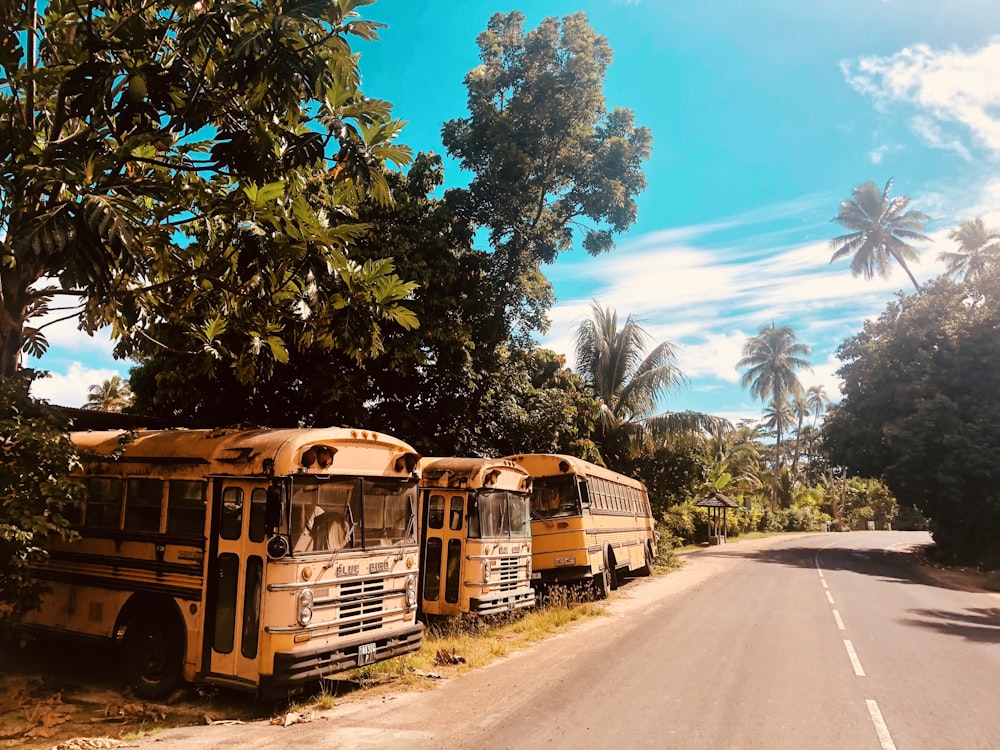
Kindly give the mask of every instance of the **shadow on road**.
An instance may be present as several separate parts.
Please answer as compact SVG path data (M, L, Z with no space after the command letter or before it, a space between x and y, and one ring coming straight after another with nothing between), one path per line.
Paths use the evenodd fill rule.
M959 636L969 641L983 643L1000 643L1000 608L975 608L962 611L934 610L911 610L914 618L900 621L906 624L931 630L947 635Z
M982 592L982 574L954 569L943 569L928 562L926 554L932 544L915 544L909 547L889 550L876 547L859 549L828 547L819 548L805 544L798 546L793 542L779 548L740 550L732 546L705 549L696 553L699 557L738 557L759 562L803 569L820 569L826 572L845 572L874 577L887 581L909 584L925 585L954 590ZM810 542L816 537L809 537Z

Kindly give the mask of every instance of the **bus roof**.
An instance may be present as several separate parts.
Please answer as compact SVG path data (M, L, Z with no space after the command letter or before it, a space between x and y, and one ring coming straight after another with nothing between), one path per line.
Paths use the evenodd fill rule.
M585 477L601 477L621 484L638 488L644 488L643 484L638 480L592 463L577 457L561 454L521 454L506 457L524 467L532 477L555 476L567 474L575 474Z
M458 486L476 488L487 486L497 489L524 490L530 489L530 476L525 468L510 459L471 457L425 457L420 460L419 469L422 485L432 487L454 487Z
M232 475L291 474L410 476L420 457L409 444L389 435L353 428L255 429L226 428L213 430L195 429L143 430L131 431L119 430L72 432L71 437L86 463L167 465L205 465L199 473Z

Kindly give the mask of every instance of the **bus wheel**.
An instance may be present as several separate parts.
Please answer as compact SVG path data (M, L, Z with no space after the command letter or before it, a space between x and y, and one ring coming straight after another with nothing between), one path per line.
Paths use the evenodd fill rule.
M154 613L141 613L128 622L123 639L121 653L122 670L129 686L138 697L149 699L165 699L181 683L182 657L182 640L176 628L171 626L168 618Z
M606 567L609 572L609 586L611 590L617 590L620 584L616 558L615 558L614 553L609 550L606 559L607 562Z
M607 560L605 557L603 568L599 573L593 576L592 583L594 591L594 595L595 599L600 600L607 598L611 589L611 575Z

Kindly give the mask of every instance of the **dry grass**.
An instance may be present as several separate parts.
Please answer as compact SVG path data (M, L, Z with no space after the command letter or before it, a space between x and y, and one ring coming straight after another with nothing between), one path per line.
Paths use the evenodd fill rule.
M541 640L576 621L606 614L604 602L593 601L588 589L572 589L558 587L551 590L535 608L509 614L484 617L443 618L428 626L421 649L417 652L367 666L345 673L344 677L356 690L371 691L425 687L436 679L456 676L484 666ZM307 710L315 706L308 705L297 708Z

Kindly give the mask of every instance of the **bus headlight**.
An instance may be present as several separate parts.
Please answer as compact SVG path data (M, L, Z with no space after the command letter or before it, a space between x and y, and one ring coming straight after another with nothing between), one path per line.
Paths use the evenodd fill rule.
M300 625L305 626L311 622L314 613L313 609L314 595L311 589L305 588L298 593L298 621Z
M417 597L417 584L415 576L411 575L406 577L405 590L405 599L408 607L412 607L416 605Z
M485 560L483 564L483 583L488 584L490 580L491 570L491 566L489 560Z

